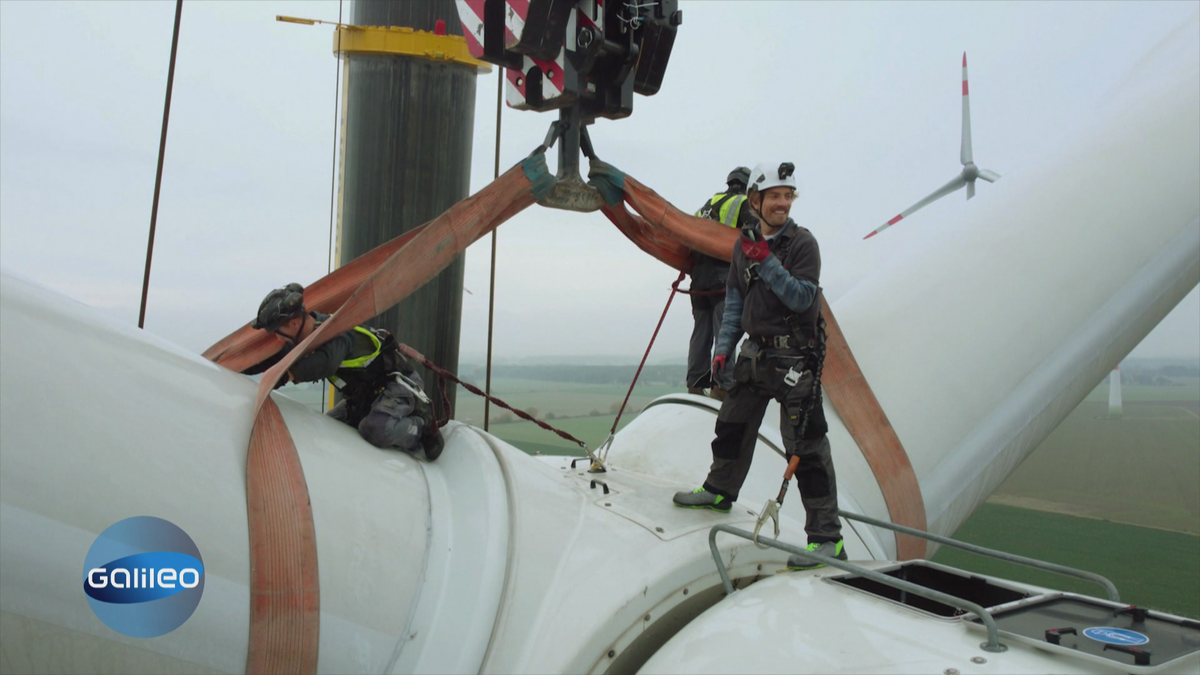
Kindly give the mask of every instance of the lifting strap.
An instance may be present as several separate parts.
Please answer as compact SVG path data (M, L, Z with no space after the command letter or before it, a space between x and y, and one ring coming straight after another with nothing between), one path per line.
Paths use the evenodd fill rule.
M306 308L332 314L317 329L262 375L256 395L253 426L247 454L247 507L250 559L250 632L247 673L315 673L319 640L320 596L315 529L307 486L296 446L270 393L291 366L321 344L389 309L436 276L471 244L549 192L555 186L542 153L535 153L475 194L459 202L437 218L386 243L310 285L305 292ZM827 303L823 307L828 333L825 385L831 401L874 472L893 522L923 530L926 526L922 497L910 461L851 353ZM681 272L690 271L693 251L730 261L739 230L682 212L649 188L599 160L592 160L591 178L605 199L604 214L641 249ZM238 372L278 352L284 344L278 338L245 325L203 352L205 357ZM924 546L911 537L897 538L897 555L901 560L924 556ZM628 203L637 213L630 213L621 202Z
M822 307L827 332L826 357L823 374L824 389L843 423L867 461L883 495L892 522L921 530L927 530L926 512L915 472L904 448L856 361L827 301ZM699 253L730 261L740 231L710 220L696 217L679 210L651 189L611 166L594 160L590 176L609 200L620 191L623 200L639 214L636 228L621 229L642 248L653 255L660 239L671 239ZM901 560L924 558L926 549L924 542L914 537L896 535L896 556ZM604 213L625 209L610 202ZM680 270L671 260L659 259Z
M658 260L679 271L687 273L691 271L693 261L690 249L668 236L659 229L652 227L641 217L628 211L623 204L607 205L601 209L602 213L628 238L642 250Z
M534 193L550 179L541 154L509 170L480 192L457 203L439 217L354 261L311 286L313 309L338 305L328 320L262 375L256 396L255 419L247 455L247 510L251 565L250 632L247 673L316 673L319 638L320 600L315 527L306 482L295 444L269 393L296 361L329 339L387 310L438 274L476 240L535 201ZM243 327L206 351L205 356L230 368L244 369L279 350L278 340L260 331L251 334Z

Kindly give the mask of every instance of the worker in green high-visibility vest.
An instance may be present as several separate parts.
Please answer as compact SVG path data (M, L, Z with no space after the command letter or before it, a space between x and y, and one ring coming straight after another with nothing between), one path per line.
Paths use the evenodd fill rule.
M331 338L294 363L280 383L328 380L341 391L343 399L326 414L357 428L364 439L379 448L392 448L411 452L423 447L427 460L434 461L441 453L445 443L436 424L428 396L424 393L422 377L398 348L394 337L386 330L357 326ZM315 331L328 315L307 311L303 302L303 286L293 283L270 292L263 301L251 327L272 333L286 343L277 354L243 371L246 375L264 372Z
M729 262L694 252L690 289L694 326L689 345L686 379L689 393L703 395L705 389L709 389L712 397L722 401L729 386L724 376L714 377L710 370L714 340L719 333L724 306L726 281L730 266ZM730 227L741 227L750 222L751 215L748 207L744 208L746 187L750 172L747 167L737 167L727 176L727 190L711 197L705 205L694 214L698 217L709 218Z

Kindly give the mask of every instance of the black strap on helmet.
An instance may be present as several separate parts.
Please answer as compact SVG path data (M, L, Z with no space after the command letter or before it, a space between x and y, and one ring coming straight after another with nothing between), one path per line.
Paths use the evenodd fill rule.
M251 323L251 328L265 330L273 333L289 320L304 315L306 311L303 301L303 295L304 287L297 283L290 283L284 287L272 290L261 303L256 317Z

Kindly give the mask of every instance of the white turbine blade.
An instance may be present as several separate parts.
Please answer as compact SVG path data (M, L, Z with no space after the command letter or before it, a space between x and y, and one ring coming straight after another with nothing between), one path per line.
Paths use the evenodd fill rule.
M930 195L919 201L884 224L871 233L863 238L867 239L879 233L908 216L940 198L957 190L967 183L963 176L959 175Z
M967 65L966 54L965 51L963 56L962 91L962 131L960 157L961 164L965 165L973 161L970 120Z
M972 181L967 182L966 198L969 200L975 196L975 183L976 182Z
M978 177L987 181L993 183L1001 177L1000 175L996 173L989 170L980 170L978 176Z

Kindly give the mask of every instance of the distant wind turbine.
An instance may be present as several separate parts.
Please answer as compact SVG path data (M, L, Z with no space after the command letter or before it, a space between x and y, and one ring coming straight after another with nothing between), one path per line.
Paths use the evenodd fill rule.
M1109 404L1109 417L1122 417L1122 402L1121 377L1118 363L1110 375Z
M963 57L962 90L962 131L960 157L963 168L960 174L939 189L891 219L863 239L868 239L929 204L961 188L965 185L967 189L967 200L971 199L975 194L975 182L978 177L993 183L1000 178L1000 174L984 169L979 169L973 162L971 135L966 52Z

